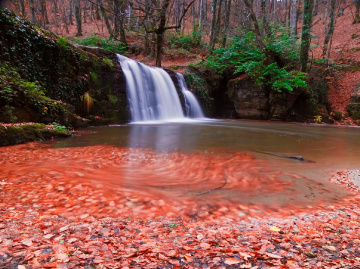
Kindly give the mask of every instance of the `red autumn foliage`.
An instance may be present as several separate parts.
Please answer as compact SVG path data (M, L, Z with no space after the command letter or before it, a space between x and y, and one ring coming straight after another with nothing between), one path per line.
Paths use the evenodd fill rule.
M101 146L55 149L39 143L29 144L0 148L0 268L126 268L349 268L360 267L359 210L359 188L350 181L351 174L340 172L331 180L349 189L349 197L330 204L316 203L310 207L291 205L270 208L260 205L235 202L221 196L221 189L245 188L244 193L252 193L251 184L246 183L247 177L255 179L256 187L264 191L280 193L291 185L287 184L270 169L264 169L267 164L247 154L208 154L158 153L148 150L118 148L110 146ZM183 171L193 171L205 164L209 168L201 172L201 177L211 177L209 181L192 183L186 178L198 178L181 172L180 166L190 168ZM236 174L234 167L239 167L237 177L228 176L225 185L216 179L224 178L223 173ZM172 169L171 177L160 168ZM192 186L187 188L179 183L183 180ZM156 180L155 176L165 178L163 182ZM157 184L150 186L151 181Z

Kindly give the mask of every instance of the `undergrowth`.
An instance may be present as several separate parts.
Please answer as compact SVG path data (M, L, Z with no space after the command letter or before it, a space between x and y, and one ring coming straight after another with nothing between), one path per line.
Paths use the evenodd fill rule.
M238 36L234 37L227 48L218 48L214 50L205 63L210 68L215 69L219 74L227 70L234 70L234 74L245 73L249 76L259 85L266 86L275 91L279 92L286 90L291 92L296 88L306 88L306 74L296 70L299 58L298 47L294 38L290 37L284 27L271 26L271 34L262 37L262 41L266 48L261 48L256 41L256 34L252 31L239 31Z
M79 44L87 46L94 46L98 47L114 52L121 54L126 54L127 52L127 45L122 42L117 41L113 39L103 39L96 36L92 36L82 39L78 39L77 37L74 41Z

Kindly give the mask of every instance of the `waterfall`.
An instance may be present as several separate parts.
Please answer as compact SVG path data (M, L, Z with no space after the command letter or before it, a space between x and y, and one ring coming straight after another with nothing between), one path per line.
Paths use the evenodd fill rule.
M186 110L185 112L187 117L192 118L204 118L204 115L202 110L195 96L192 92L188 90L185 80L182 74L178 73L177 72L177 76L181 89L181 90L184 95L185 99L185 106Z
M131 114L132 122L155 121L181 120L186 118L183 111L174 83L168 73L162 69L157 67L151 67L133 60L121 55L117 54L118 61L119 61L125 76L126 81L126 85ZM196 111L201 110L199 104L195 105L193 104L198 102L195 97L187 88L183 77L179 73L178 75L179 81L186 101L185 102L189 109L185 109L190 112L186 114L186 116L193 117L203 117L203 113L194 112L197 106Z

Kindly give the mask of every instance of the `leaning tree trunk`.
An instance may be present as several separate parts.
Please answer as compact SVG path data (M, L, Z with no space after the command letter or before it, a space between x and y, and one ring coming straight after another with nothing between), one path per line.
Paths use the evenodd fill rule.
M313 17L313 10L314 0L304 0L304 14L302 32L302 36L300 52L300 69L303 73L307 71L307 65L309 54L311 37L310 32L311 34L311 29Z
M112 36L112 28L111 28L109 20L105 9L103 5L102 0L97 0L98 7L99 5L100 7L100 11L101 15L103 18L105 22L105 24L107 28L109 36Z

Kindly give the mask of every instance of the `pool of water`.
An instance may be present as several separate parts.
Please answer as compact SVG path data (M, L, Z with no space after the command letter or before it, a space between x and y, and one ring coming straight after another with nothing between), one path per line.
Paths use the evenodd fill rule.
M110 184L123 186L134 189L145 189L150 192L154 190L166 193L172 197L190 197L207 200L220 199L250 203L260 203L266 205L311 205L320 201L333 202L351 194L334 184L329 183L332 173L341 169L360 169L360 128L319 125L232 120L204 120L199 121L117 125L96 127L80 132L72 138L49 143L54 148L72 147L83 147L105 145L137 150L137 155L123 166L112 168L111 172L103 172L100 176L92 179L101 181L111 177ZM142 161L145 157L139 157L141 151L151 152L146 163ZM301 156L305 161L285 157L287 156Z

